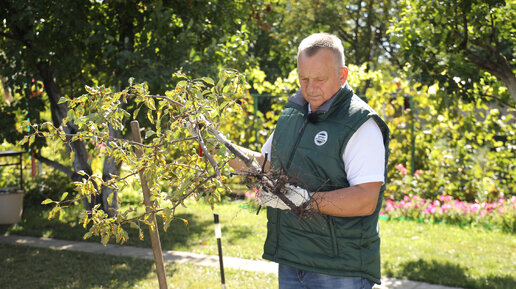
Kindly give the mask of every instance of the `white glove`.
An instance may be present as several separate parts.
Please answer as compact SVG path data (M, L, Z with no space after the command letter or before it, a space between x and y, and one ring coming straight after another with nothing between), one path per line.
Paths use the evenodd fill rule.
M287 191L285 195L294 205L298 207L310 200L311 194L305 189L290 184L286 184L285 187ZM273 208L277 208L281 210L290 210L291 208L287 205L277 196L267 191L262 191L257 197L259 201L261 206L267 206Z

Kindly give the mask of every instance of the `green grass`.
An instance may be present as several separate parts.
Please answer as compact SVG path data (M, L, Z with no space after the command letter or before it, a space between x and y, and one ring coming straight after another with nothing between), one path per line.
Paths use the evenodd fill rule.
M9 245L0 243L0 255L3 259L0 263L0 286L5 289L72 288L82 289L87 288L132 288L153 289L159 287L156 275L153 269L153 261L109 256L100 256L92 254L26 247ZM170 288L182 288L186 289L195 288L220 288L220 275L218 268L199 266L188 264L175 264L167 263L166 268L167 282ZM272 274L258 273L225 269L226 284L227 288L277 288L276 275Z
M380 220L380 229L382 240L382 274L386 276L422 281L437 284L467 288L516 288L516 235L478 228L460 228L455 226L402 221L386 221ZM242 202L224 202L214 207L220 215L223 234L223 247L224 255L255 259L260 259L266 232L265 227L266 219L264 210L257 217L255 209L246 208ZM187 251L208 254L217 254L213 228L213 214L209 205L188 200L186 208L182 208L177 212L177 216L189 220L188 227L180 220L174 221L167 232L159 232L163 249ZM52 237L66 239L81 240L85 230L68 215L66 224L55 220L49 221L44 218L45 214L34 209L29 209L24 212L24 223L13 226L0 226L0 233ZM127 244L150 248L148 236L140 242L137 229L129 229L130 238Z
M382 273L387 276L417 280L438 284L468 288L516 288L516 239L514 235L477 228L462 228L450 225L428 224L406 221L388 221L380 223L382 242L381 250L382 256Z
M263 209L260 214L256 216L256 209L248 207L245 202L223 202L215 205L215 212L219 214L222 230L222 238L224 255L252 259L261 259L266 232L266 213ZM160 225L160 238L163 250L175 250L214 255L218 254L214 232L213 213L210 206L204 203L187 200L185 203L187 207L181 207L177 209L176 214L177 219L173 221L165 233ZM83 241L83 237L86 231L77 220L78 212L69 211L62 223L56 218L47 221L48 210L43 211L33 208L24 210L23 223L7 227L0 225L0 233L6 233L31 236L40 236ZM150 241L147 228L143 227L144 240L139 240L139 230L126 226L129 234L129 240L124 244L128 245L151 248ZM100 238L92 237L85 241L100 242ZM187 225L179 219L189 220ZM110 240L111 244L116 241Z

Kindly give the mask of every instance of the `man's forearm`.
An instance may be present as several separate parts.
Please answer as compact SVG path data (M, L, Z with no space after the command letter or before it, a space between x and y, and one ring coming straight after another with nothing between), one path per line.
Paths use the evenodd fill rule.
M375 211L382 182L371 182L332 191L314 193L313 198L313 209L327 215L342 217L349 217L370 215Z

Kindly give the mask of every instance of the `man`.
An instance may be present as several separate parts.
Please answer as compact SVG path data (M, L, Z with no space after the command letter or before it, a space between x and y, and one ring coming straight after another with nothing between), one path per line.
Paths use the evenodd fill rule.
M270 170L283 172L292 181L285 196L297 206L307 202L315 214L305 219L294 215L288 206L275 195L264 191L259 197L261 204L267 207L268 229L263 258L279 263L279 289L302 288L371 288L374 283L380 283L380 240L378 230L378 215L381 205L386 175L385 170L388 154L388 127L374 111L354 93L347 83L348 70L345 66L343 49L340 39L330 34L318 33L305 38L298 47L298 72L301 89L289 98L275 129L262 149L262 153L246 150L245 153L263 163L265 153L270 157ZM235 159L230 162L231 166L239 171L245 169L242 161Z

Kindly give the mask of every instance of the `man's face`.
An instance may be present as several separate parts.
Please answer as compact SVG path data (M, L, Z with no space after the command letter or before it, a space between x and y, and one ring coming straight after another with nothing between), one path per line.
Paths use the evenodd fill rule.
M334 56L330 49L321 48L312 56L308 56L304 53L300 53L298 60L298 70L299 80L303 96L310 105L312 110L315 111L335 94L342 86L346 82L348 70L344 67L339 70L336 69Z

